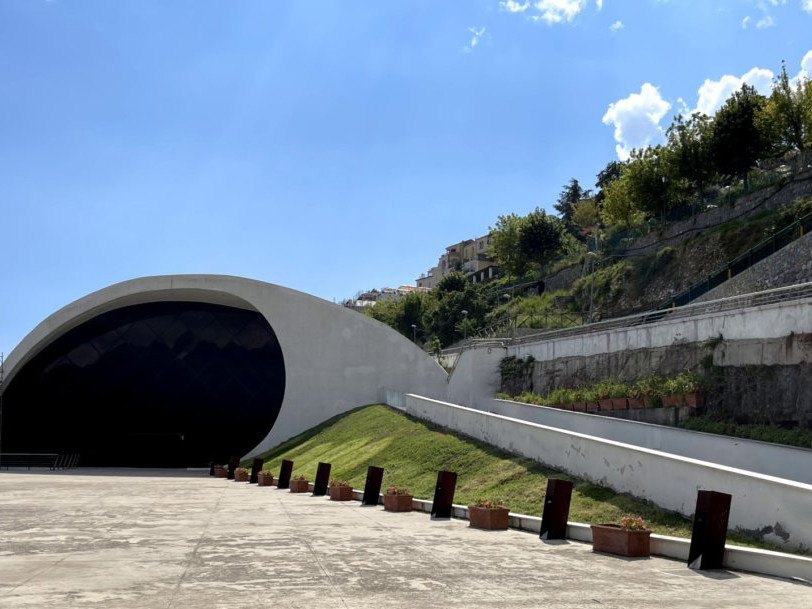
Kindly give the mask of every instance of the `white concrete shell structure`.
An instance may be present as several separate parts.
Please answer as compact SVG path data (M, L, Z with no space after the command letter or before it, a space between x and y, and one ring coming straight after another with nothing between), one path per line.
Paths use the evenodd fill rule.
M252 456L334 416L363 405L382 401L386 389L407 393L415 393L440 399L445 398L447 375L440 365L412 342L387 326L349 309L304 293L276 285L239 277L212 275L171 275L140 278L119 283L92 293L66 306L50 316L29 333L6 359L4 388L29 361L60 336L97 316L119 308L148 303L177 301L213 304L258 312L266 319L275 333L283 354L286 378L284 396L278 417L268 435L245 456Z

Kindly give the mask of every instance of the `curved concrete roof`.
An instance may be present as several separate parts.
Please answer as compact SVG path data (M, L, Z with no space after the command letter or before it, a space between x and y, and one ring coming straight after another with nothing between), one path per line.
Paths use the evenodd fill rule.
M307 294L277 285L239 277L216 275L171 275L140 278L116 284L92 293L60 309L36 326L10 354L6 361L6 386L27 362L49 344L71 329L100 314L130 305L162 301L187 301L226 305L256 311L263 315L275 332L282 350L286 371L286 390L279 416L272 430L247 456L263 451L313 426L355 407L384 400L385 389L444 399L448 376L435 360L401 334L373 319L341 306Z

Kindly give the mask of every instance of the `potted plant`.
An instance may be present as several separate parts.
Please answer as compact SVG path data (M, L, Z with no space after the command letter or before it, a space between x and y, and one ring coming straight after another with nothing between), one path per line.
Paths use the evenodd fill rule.
M508 528L509 516L509 508L499 501L494 499L484 500L479 499L473 504L468 506L469 512L469 522L471 527L490 530L505 530Z
M235 469L234 478L235 482L248 482L250 477L250 473L248 469L239 467Z
M644 408L645 404L643 394L638 384L634 383L629 386L627 394L628 407L632 409L637 409Z
M330 498L333 501L348 501L353 499L353 492L352 485L347 481L335 479L331 479L329 486Z
M304 475L298 475L293 477L290 481L289 486L291 493L305 493L309 491L309 484L307 480Z
M220 464L214 466L214 476L217 478L227 478L227 468L222 465L218 465Z
M655 373L642 378L637 381L636 385L639 390L644 401L645 408L656 408L662 406L661 398L664 379L659 375Z
M628 392L628 387L624 384L615 382L609 384L608 390L612 405L613 410L625 409L629 408L627 396Z
M274 483L274 479L273 475L270 471L266 470L261 470L257 476L259 486L272 486Z
M384 508L386 511L399 512L407 512L412 510L412 504L413 497L409 489L403 487L389 486L384 495Z
M598 384L596 387L598 394L599 409L603 411L613 410L613 405L610 393L611 385L607 380Z
M678 378L669 378L664 381L662 389L663 393L662 398L662 403L664 407L674 407L683 405L683 398L682 385Z
M607 524L591 525L593 540L593 551L631 557L650 557L650 533L642 517L633 515L620 517L619 524Z
M703 408L705 405L705 394L700 379L688 370L678 377L684 396L685 405L694 408Z

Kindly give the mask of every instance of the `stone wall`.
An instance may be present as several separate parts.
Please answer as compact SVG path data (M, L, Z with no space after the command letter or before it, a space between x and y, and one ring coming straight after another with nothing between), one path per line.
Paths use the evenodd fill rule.
M806 171L785 184L772 186L742 197L732 206L720 206L698 215L693 218L668 225L664 230L653 232L637 239L622 253L640 255L652 254L666 246L672 246L694 236L707 229L732 220L743 219L761 210L776 210L789 205L798 197L812 194L812 172Z
M576 280L582 276L583 272L583 263L576 263L551 274L544 278L544 292L551 292L559 290L568 289L573 285Z
M812 281L812 234L806 234L790 244L698 298L694 302L703 302Z

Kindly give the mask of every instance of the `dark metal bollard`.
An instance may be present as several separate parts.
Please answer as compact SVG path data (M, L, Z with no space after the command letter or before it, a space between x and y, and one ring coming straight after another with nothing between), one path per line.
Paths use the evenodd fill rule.
M545 540L566 539L567 524L573 487L573 483L569 481L556 479L548 479L544 502L540 535L540 539Z
M380 498L380 493L384 471L384 468L373 466L369 466L366 480L362 502L362 505L378 506Z
M313 496L323 496L327 494L331 469L331 464L329 463L319 462L317 468L316 477L314 483Z
M290 478L292 473L293 465L293 461L287 460L282 460L281 464L280 473L278 479L277 489L285 489L289 488Z
M262 470L263 464L263 460L260 458L254 458L252 465L252 468L250 476L249 483L254 484L258 484L258 473Z
M441 470L438 474L431 514L432 519L450 519L453 507L453 500L457 477L457 473Z
M699 490L697 497L688 562L689 568L698 570L719 569L723 567L724 550L732 496L722 492Z
M235 471L239 466L239 458L236 456L231 456L228 463L227 479L234 480L235 476Z
M213 459L210 464L209 476L214 476L215 461Z

